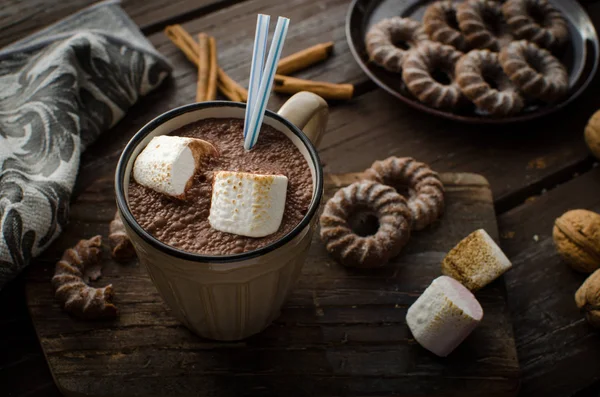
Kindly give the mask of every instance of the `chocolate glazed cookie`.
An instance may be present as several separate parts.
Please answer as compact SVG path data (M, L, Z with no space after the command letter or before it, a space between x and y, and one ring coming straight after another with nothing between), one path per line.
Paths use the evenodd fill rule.
M466 51L468 47L466 39L464 35L460 30L456 15L456 4L451 1L436 1L429 6L426 10L423 19L424 28L426 32L432 40L448 45L452 46L461 51Z
M320 235L326 246L327 251L339 262L345 266L367 268L382 267L392 258L398 255L410 238L411 214L404 198L391 187L371 181L360 181L339 190L326 204L320 219L321 228ZM377 219L377 230L373 233L359 234L354 231L356 220L374 215Z
M88 240L81 240L72 248L66 249L60 261L56 264L55 273L51 281L55 291L55 296L61 303L64 310L76 317L84 319L102 319L117 317L117 309L113 303L113 290L111 284L101 288L90 287L86 282L97 280L101 274L101 265L102 245L101 236L97 235Z
M569 32L567 22L560 12L553 7L547 0L508 0L502 7L503 12L508 25L512 31L515 37L533 42L542 48L555 49L561 46L567 42L569 38Z
M568 75L564 65L548 51L539 47L533 43L522 40L513 42L502 50L499 56L500 62L505 73L517 87L527 95L545 102L555 102L566 94L568 87Z
M428 36L423 29L420 22L408 18L394 17L393 18L385 19L372 26L365 39L366 48L371 60L380 66L391 72L400 72L404 61L410 49L418 45L418 43L428 40Z
M460 89L455 80L455 64L463 54L450 46L432 42L427 42L421 44L409 54L405 62L402 75L404 81L408 89L419 101L435 108L456 109L460 106L463 99Z
M371 167L365 171L365 178L396 188L407 187L409 192L408 205L412 215L412 230L422 230L440 217L444 209L444 187L437 173L432 170L427 164L419 162L409 157L403 158L391 157L384 160L374 162Z
M469 0L457 6L457 19L461 30L464 34L469 45L474 48L486 48L494 51L498 51L512 40L510 31L504 20L504 16L502 12L501 4L496 1L488 0Z
M505 74L498 59L498 54L485 49L486 50L473 50L463 56L457 64L456 69L457 81L464 95L469 99L480 109L494 116L503 116L518 113L524 106L524 101L520 94L518 89Z

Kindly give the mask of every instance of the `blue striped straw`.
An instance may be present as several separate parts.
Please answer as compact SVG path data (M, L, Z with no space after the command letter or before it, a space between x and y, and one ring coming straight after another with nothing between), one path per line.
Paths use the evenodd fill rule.
M262 123L264 118L264 114L272 86L275 73L282 51L289 24L289 18L279 17L277 23L275 31L261 80L257 96L251 110L251 115L248 133L244 141L244 149L249 150L256 144Z
M270 16L262 14L258 14L252 58L248 96L245 115L245 121L243 135L246 138L249 125L252 108L255 103L256 96L257 96L264 67L267 44Z

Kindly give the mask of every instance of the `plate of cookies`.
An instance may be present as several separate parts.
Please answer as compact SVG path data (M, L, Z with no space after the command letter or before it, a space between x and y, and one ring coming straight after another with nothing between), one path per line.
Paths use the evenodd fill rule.
M576 0L354 0L351 4L346 23L346 33L352 53L363 70L376 84L414 108L439 116L462 122L498 124L529 120L549 114L565 106L582 93L592 80L597 69L600 51L597 34L589 17Z

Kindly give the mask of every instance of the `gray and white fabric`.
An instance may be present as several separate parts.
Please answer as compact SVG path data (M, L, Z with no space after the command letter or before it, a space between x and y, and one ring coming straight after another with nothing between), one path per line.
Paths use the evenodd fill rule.
M0 51L0 289L57 237L68 221L69 200L75 181L82 151L104 131L114 126L137 100L159 86L171 71L169 64L152 46L115 1L108 1L88 8Z

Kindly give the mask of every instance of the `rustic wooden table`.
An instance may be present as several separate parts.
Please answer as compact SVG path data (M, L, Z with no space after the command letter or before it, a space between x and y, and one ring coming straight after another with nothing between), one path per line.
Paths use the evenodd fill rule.
M584 277L573 273L560 261L552 246L551 232L553 219L569 208L585 208L600 211L600 174L582 139L583 127L591 114L600 107L599 79L595 80L584 95L564 110L543 120L509 127L481 127L456 124L415 112L375 87L362 73L352 58L345 40L344 22L349 0L290 0L283 2L275 0L123 0L123 7L140 26L149 39L174 65L173 79L160 89L134 106L124 120L84 154L74 198L95 180L111 175L122 148L133 133L148 120L168 109L194 100L196 71L162 33L163 26L179 22L192 33L204 31L217 37L220 64L233 78L246 85L256 12L289 16L292 20L284 55L316 43L331 40L335 42L335 54L328 62L305 71L299 77L336 82L350 82L356 85L357 97L350 102L332 104L330 125L321 147L320 153L327 172L338 173L364 169L375 159L395 155L409 155L429 163L440 172L479 172L491 182L503 248L516 266L506 276L509 300L522 375L521 396L596 396L600 394L600 335L591 330L575 308L572 295ZM8 396L51 396L58 395L31 323L24 299L24 277L20 277L0 292L0 394ZM4 0L0 10L0 48L95 1L91 0ZM600 2L583 2L595 25L600 29ZM94 215L73 213L72 222L90 221ZM287 98L274 95L269 107L276 110ZM42 255L37 263L53 263L57 258L53 255Z

